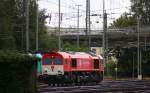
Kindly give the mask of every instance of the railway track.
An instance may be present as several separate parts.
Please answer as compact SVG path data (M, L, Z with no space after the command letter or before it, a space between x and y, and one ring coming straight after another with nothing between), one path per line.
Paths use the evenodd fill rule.
M104 81L97 85L93 85L81 86L77 86L73 85L75 86L58 87L52 87L45 84L40 84L39 87L38 92L41 93L105 93L103 92L108 93L108 92L111 93L150 93L150 80L144 80L140 81L136 80L121 80L119 81Z

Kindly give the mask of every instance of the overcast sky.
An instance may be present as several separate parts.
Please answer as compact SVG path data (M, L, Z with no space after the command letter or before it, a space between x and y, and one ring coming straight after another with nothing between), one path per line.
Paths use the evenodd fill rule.
M85 14L86 7L85 9L86 4L86 0L61 0L61 13L63 13L62 24L61 22L61 27L77 27L77 5L81 5L80 8L80 27L85 27ZM130 0L105 0L105 5L106 11L108 14L108 25L113 22L113 20L117 19L119 16L125 12L129 12L130 10ZM48 18L47 21L46 20L48 26L57 27L58 25L58 0L39 0L39 8L41 9L45 8L47 10L47 14L51 14L52 16L51 20L50 22ZM102 15L103 5L103 0L91 0L91 14L98 14ZM102 24L103 22L102 17L98 16L96 17L91 17L91 23L92 21L91 28L94 29L102 29Z

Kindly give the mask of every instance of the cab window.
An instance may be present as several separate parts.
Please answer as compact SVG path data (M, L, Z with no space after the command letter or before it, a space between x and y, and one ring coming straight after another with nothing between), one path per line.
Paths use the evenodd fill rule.
M45 58L44 63L44 65L51 65L52 63L52 59L50 58Z
M62 65L62 59L60 58L55 58L54 60L54 64L57 65Z

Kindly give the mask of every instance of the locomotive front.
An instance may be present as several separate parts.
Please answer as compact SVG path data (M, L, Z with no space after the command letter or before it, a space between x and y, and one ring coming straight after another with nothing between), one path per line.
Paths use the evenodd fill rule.
M50 75L63 75L64 74L63 63L63 58L60 54L56 53L47 53L49 54L44 54L42 60L42 71L43 73L41 74Z

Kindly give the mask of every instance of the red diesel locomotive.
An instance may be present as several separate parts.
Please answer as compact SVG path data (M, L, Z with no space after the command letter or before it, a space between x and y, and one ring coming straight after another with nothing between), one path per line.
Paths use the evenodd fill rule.
M83 52L51 52L49 53L43 54L42 61L42 74L38 77L40 77L40 81L50 84L65 84L78 83L76 84L85 83L94 82L99 83L103 78L104 65L103 64L103 58L99 55L92 54Z

